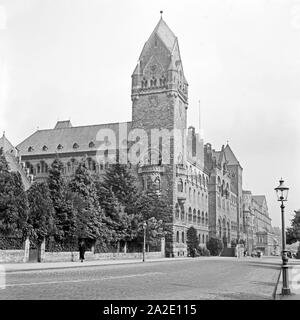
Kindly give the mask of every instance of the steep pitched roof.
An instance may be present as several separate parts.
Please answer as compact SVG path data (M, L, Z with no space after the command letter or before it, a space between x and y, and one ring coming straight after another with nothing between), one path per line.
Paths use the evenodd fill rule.
M101 142L97 140L97 134L102 129L111 129L116 135L117 140L119 136L119 127L120 123L112 123L110 124L104 124L83 126L58 128L42 130L37 131L22 142L17 147L21 156L31 155L52 154L57 152L61 153L70 152L84 152L92 150L97 150ZM122 124L127 126L129 130L131 127L131 122L123 123ZM92 148L88 145L93 141L94 145ZM76 143L76 149L72 148ZM59 144L63 148L58 149Z
M159 21L152 34L150 37L154 34L157 34L159 37L164 43L171 52L173 48L176 40L177 39L175 35L168 26L165 21L161 18Z
M23 184L24 184L25 190L29 189L29 188L31 184L25 172L20 164L18 159L17 156L17 151L16 149L6 137L4 133L3 135L0 139L0 149L2 149L3 154L8 164L9 170L13 172L19 172L21 176Z
M6 152L4 155L6 159L7 163L8 161L9 170L13 172L19 172L21 176L22 181L25 189L25 191L29 189L31 184L29 178L21 166L18 160L14 155L9 152Z
M3 152L15 152L15 148L14 147L8 139L6 137L4 132L3 135L0 139L0 150L1 148Z
M240 164L233 152L229 145L228 143L224 149L225 155L226 153L226 158L228 162L228 165L240 165Z
M252 195L253 200L257 202L259 205L263 205L264 203L265 201L266 203L266 197L263 195Z

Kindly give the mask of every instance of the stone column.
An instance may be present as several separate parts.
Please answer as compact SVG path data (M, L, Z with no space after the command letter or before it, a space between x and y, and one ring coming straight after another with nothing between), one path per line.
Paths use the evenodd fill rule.
M27 237L24 242L24 255L23 262L27 262L29 261L29 257L30 243L29 237Z

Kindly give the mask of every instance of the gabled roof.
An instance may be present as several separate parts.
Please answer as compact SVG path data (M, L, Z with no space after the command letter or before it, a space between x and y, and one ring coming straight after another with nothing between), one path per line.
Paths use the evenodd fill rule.
M102 129L111 129L116 135L117 140L119 136L119 127L120 123L112 123L110 124L104 124L83 126L58 128L42 130L38 130L18 145L17 147L21 156L34 155L41 155L70 152L85 152L93 150L97 150L101 142L97 140L97 134ZM131 122L123 123L123 125L127 125L129 130L131 127ZM89 145L92 141L94 144L92 148ZM74 144L77 144L76 149L73 148ZM60 144L62 148L57 149Z
M15 172L19 172L21 176L23 184L24 184L25 190L29 189L30 185L30 182L26 174L21 166L17 157L17 151L16 149L10 142L6 137L4 133L3 132L3 136L0 139L0 148L8 164L9 170L10 171Z
M6 137L4 132L3 135L0 139L0 150L1 148L3 152L15 152L15 148L14 147L8 139Z
M252 199L258 203L258 204L262 206L266 201L266 199L265 195L252 195Z
M25 191L29 189L31 184L30 181L25 172L18 161L18 160L12 153L8 152L7 151L4 155L9 167L9 171L15 172L19 172L21 176L22 181L25 189Z
M226 153L226 158L228 162L228 165L240 165L240 164L233 152L229 145L228 143L224 149L225 155Z

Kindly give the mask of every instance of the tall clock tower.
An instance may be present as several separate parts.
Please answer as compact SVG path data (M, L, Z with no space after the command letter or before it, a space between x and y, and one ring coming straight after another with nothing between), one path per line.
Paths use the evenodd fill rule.
M177 202L176 187L176 168L178 161L182 161L186 152L185 147L185 130L187 126L188 90L188 84L185 78L179 49L178 40L162 18L161 18L149 38L144 45L136 67L132 75L132 90L131 94L132 102L132 129L142 129L147 132L149 148L153 150L153 140L151 137L152 130L164 130L170 132L171 136L169 140L169 145L164 145L165 141L159 146L163 153L169 151L169 161L163 161L157 165L152 163L152 159L147 163L143 163L138 170L141 182L146 188L149 181L154 183L158 182L161 192L165 193L169 199L170 207L175 215L175 206ZM174 237L167 239L166 251L167 255L173 255L173 247ZM174 131L181 132L177 138L175 144L173 133ZM171 223L174 224L174 218Z

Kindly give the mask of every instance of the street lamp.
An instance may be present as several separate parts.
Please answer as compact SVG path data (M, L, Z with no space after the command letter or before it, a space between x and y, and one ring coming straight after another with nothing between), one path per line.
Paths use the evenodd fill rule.
M282 229L282 270L283 280L282 295L290 295L291 293L289 286L288 273L288 264L287 266L288 260L286 246L286 240L285 223L284 210L285 206L284 205L284 201L287 201L287 199L289 188L285 186L284 185L284 180L281 179L279 182L281 184L276 188L275 189L277 195L278 201L282 202L281 203L281 207Z
M146 244L146 232L147 224L145 221L143 224L144 235L143 248L143 262L145 262L145 258Z

